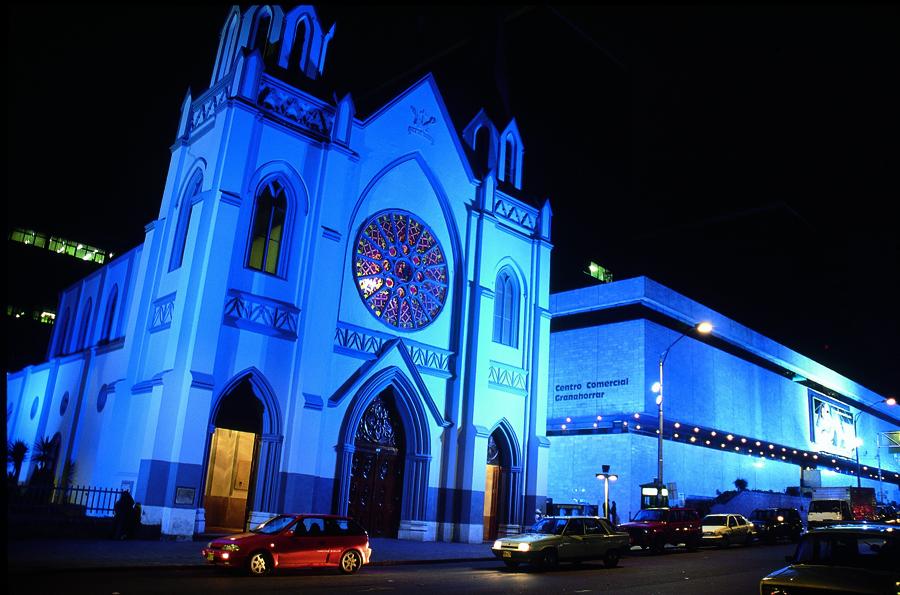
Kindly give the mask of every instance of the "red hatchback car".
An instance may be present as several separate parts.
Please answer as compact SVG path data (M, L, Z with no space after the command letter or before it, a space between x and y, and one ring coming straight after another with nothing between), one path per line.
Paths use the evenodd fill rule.
M202 549L202 555L208 564L226 568L245 569L253 576L263 576L278 568L337 567L342 573L351 574L369 562L371 554L367 533L360 525L350 518L332 515L298 514L286 514L274 517L249 532L215 539Z

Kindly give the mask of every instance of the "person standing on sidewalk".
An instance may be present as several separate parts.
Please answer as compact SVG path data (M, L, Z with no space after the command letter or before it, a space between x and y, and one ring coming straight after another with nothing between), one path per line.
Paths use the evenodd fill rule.
M133 516L134 501L128 490L124 490L115 504L114 530L113 539L118 540L123 540L128 537L129 529Z

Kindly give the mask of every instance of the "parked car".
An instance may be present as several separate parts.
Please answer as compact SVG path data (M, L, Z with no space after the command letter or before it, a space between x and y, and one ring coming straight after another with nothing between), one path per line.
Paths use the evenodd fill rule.
M701 545L715 545L719 547L727 547L733 544L751 545L755 536L754 524L740 514L711 514L704 517L701 522L702 536Z
M765 508L754 510L751 514L750 519L755 527L758 539L767 543L774 543L780 539L789 539L794 542L799 541L803 528L803 522L799 511L794 508Z
M527 532L502 538L495 541L492 547L493 554L507 566L513 568L524 562L543 567L554 567L561 561L579 562L586 560L602 560L607 567L615 567L624 551L629 548L629 537L627 533L617 532L604 517L545 517L533 525Z
M250 575L261 576L273 572L276 568L335 567L345 574L355 573L364 565L369 563L371 553L367 533L360 525L350 518L332 515L294 514L284 514L272 518L248 532L215 539L200 551L208 564L226 568L245 569Z
M666 544L678 545L683 544L691 551L695 550L700 544L702 534L700 518L696 510L685 508L647 508L639 511L631 522L620 524L619 530L626 531L630 536L630 546L639 546L644 549L649 548L655 552L663 552Z
M880 524L838 525L814 529L803 535L794 555L786 557L790 565L776 571L761 579L759 587L760 595L771 595L787 593L835 593L880 594L896 593L900 575L900 535L896 526Z

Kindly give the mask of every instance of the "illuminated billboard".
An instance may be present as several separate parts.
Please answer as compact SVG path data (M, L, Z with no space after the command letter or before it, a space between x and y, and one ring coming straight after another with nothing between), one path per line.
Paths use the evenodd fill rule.
M854 457L854 449L857 443L853 421L853 416L849 408L834 401L820 394L810 390L811 439L821 451L838 455L849 458Z

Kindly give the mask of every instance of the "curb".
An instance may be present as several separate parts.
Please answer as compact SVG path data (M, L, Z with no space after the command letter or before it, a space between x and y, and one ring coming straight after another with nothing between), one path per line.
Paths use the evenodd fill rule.
M108 566L104 565L98 566L46 567L20 567L15 569L8 567L8 574L32 574L38 572L45 573L96 572L119 571L124 572L150 569L157 570L177 570L207 568L215 568L204 563L194 564L156 564ZM385 567L409 565L419 565L452 563L483 562L497 560L493 557L471 557L466 558L417 559L411 560L384 560L371 562L365 566Z

